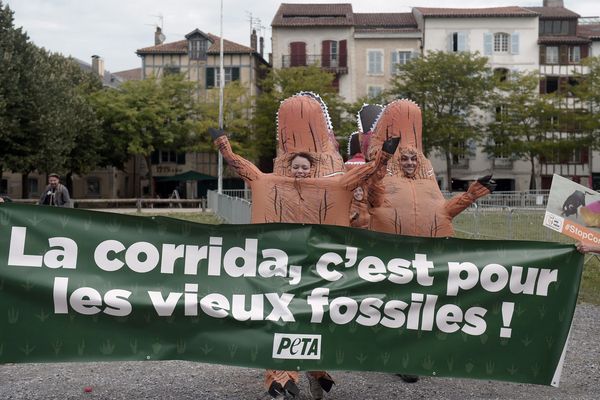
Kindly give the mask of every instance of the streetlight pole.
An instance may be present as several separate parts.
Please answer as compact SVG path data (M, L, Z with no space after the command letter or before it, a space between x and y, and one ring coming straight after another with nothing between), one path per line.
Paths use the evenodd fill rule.
M220 68L219 72L220 76L219 83L219 118L218 116L219 129L222 130L224 125L223 120L223 103L225 78L224 69L224 61L223 38L223 0L221 0L220 3ZM218 153L218 193L222 195L223 185L223 157L220 151Z

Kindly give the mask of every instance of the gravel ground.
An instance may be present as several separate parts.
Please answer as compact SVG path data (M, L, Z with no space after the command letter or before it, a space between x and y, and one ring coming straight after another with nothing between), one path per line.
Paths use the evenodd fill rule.
M16 364L0 365L0 399L201 399L265 399L262 384L263 370L177 361L144 362L29 364ZM447 399L451 400L488 399L600 399L600 306L581 304L576 309L573 329L564 367L560 388L500 382L442 378L422 378L418 383L408 384L391 374L336 371L333 375L338 383L326 398L331 400L396 399ZM300 400L308 399L307 379L303 379L300 386L302 391ZM85 392L85 387L90 387L92 392Z

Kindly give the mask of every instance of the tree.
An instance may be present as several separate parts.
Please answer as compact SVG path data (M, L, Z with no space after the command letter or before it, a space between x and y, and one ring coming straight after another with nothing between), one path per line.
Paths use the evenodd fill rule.
M333 85L334 75L323 70L315 65L306 67L298 67L270 70L261 84L261 91L256 100L255 111L253 115L252 124L255 142L258 150L257 154L259 167L264 171L271 171L276 153L277 112L281 101L301 91L311 91L319 94L327 105L333 126L339 126L344 109L342 101Z
M586 74L579 74L574 77L577 84L571 87L572 94L579 100L577 103L580 107L580 111L575 116L577 120L576 123L581 132L583 145L589 147L588 163L589 161L590 172L592 159L591 154L592 149L600 149L600 56L585 58L582 63L588 70Z
M453 160L466 156L472 151L467 144L477 142L482 138L484 130L483 117L480 110L487 108L487 99L492 87L491 73L487 63L488 59L475 53L464 52L458 53L447 53L440 51L434 51L421 58L415 58L406 64L398 66L398 74L392 79L389 94L395 97L403 97L411 99L421 106L423 113L423 143L425 152L435 149L440 151L446 159L447 189L451 190Z
M181 151L189 146L191 138L199 136L193 134L199 119L197 104L193 88L193 83L185 80L182 74L169 74L159 79L152 77L139 81L127 81L118 90L106 89L94 95L94 102L97 112L103 119L104 127L116 137L111 142L116 145L116 151L120 154L125 153L129 155L140 156L144 159L147 169L151 195L154 196L154 185L151 164L151 155L155 150L162 149Z
M489 125L489 139L483 148L487 153L495 157L518 159L529 162L531 167L530 189L536 189L536 173L535 166L542 158L550 160L554 158L559 161L572 150L574 143L570 141L560 137L558 121L563 118L559 106L559 99L552 95L539 95L539 84L540 78L537 73L525 73L513 71L507 79L497 82L498 90L493 97L496 111L495 118Z

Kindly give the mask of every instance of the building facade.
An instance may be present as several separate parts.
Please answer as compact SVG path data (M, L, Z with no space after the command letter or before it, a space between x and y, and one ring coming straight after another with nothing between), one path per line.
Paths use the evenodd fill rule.
M342 69L333 70L340 95L348 102L376 97L388 88L398 64L405 63L413 57L432 51L459 52L463 51L478 52L489 59L489 66L494 72L509 75L512 71L539 72L541 76L540 93L549 93L566 88L576 73L586 73L580 62L589 55L600 55L600 20L580 25L578 14L565 8L561 0L543 0L543 7L445 8L414 7L411 13L353 13L351 4L281 4L272 22L273 47L273 68L283 68L299 65L317 64L326 69L330 66L322 61L336 49ZM515 160L508 155L504 157L491 157L474 143L464 143L472 150L470 156L456 158L452 167L452 187L459 189L478 177L492 172L499 185L497 190L528 190L530 183L531 166L529 161ZM539 176L536 187L548 190L553 172L564 175L588 186L600 185L600 160L597 154L581 148L568 159L545 157L534 165ZM441 186L446 187L446 161L436 153L430 155ZM558 139L578 133L572 129L562 127L558 131L549 133Z

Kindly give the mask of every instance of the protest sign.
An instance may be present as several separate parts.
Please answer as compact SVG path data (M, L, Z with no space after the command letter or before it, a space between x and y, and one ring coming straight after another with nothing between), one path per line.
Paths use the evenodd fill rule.
M555 174L553 178L545 215L543 225L549 228L579 241L593 244L600 245L600 194L571 180Z
M491 241L406 237L335 226L297 224L206 225L162 217L137 217L79 210L14 204L0 205L0 363L111 360L159 360L176 359L289 370L356 370L489 379L557 385L577 297L584 257L571 245L520 241Z

